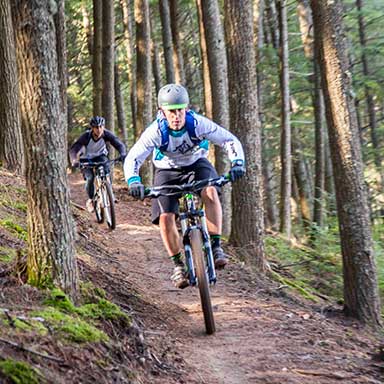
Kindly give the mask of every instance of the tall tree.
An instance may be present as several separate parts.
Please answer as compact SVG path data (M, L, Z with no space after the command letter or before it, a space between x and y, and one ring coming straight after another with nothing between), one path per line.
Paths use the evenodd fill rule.
M115 23L114 6L114 0L103 0L102 15L103 24L102 43L102 82L103 86L102 95L102 112L106 122L106 128L113 132L114 130L114 67L115 57L115 38L114 27Z
M280 231L284 233L289 239L291 236L291 207L290 203L292 187L291 183L292 181L291 144L290 108L289 70L288 41L287 10L287 0L278 1L280 33L280 78L281 100L281 153L280 157L281 161L281 191L280 214Z
M123 138L125 144L128 140L128 135L126 121L126 117L124 105L124 100L123 95L121 90L120 79L120 70L117 62L115 62L114 75L114 87L116 111L117 118L118 130L119 135Z
M258 111L255 57L255 49L253 39L253 16L251 0L225 0L224 4L225 12L225 33L228 52L228 66L230 95L229 99L231 128L234 134L238 136L244 147L248 172L245 177L234 184L232 190L233 207L231 241L238 246L248 247L256 265L262 272L266 267L264 251L263 233L264 229L261 160L261 130Z
M169 4L169 0L159 0L159 6L160 14L162 29L162 36L164 55L166 75L166 83L175 83L175 73L173 59L173 50L172 35L170 13Z
M144 130L151 121L152 117L152 84L151 55L151 41L150 32L149 9L149 0L135 0L136 43L137 71L137 117L135 137L137 140ZM152 184L152 167L148 160L141 169L141 175L145 184Z
M74 225L70 209L70 202L67 184L66 169L67 138L61 112L54 20L54 11L49 0L14 0L12 4L16 37L17 58L21 104L21 118L26 160L26 171L28 226L28 279L31 284L43 285L52 281L74 298L77 287L77 272L74 245Z
M350 66L347 54L347 46L343 26L342 3L338 0L332 2L311 0L314 23L315 37L318 41L320 64L324 89L324 95L336 191L336 196L343 263L344 287L344 307L347 314L376 326L380 324L380 308L377 283L377 277L370 226L367 195L364 183L361 151L357 121L350 76Z
M212 99L211 84L210 80L208 60L207 49L207 45L205 33L205 29L203 17L202 0L196 0L196 4L198 16L199 26L199 38L200 46L202 61L202 70L204 89L204 113L208 118L212 119ZM213 154L213 161L214 159L214 152ZM210 152L209 156L212 154Z
M359 36L361 47L361 59L364 78L365 76L365 84L364 88L367 107L372 146L374 150L374 160L381 179L379 181L380 185L379 189L384 193L384 172L382 168L382 157L381 150L379 147L379 143L377 129L377 121L374 97L374 93L368 84L368 81L371 74L369 63L369 59L366 53L367 49L366 24L364 14L364 0L356 0L356 5L358 12ZM380 211L384 212L384 208Z
M103 25L102 20L102 0L93 0L93 44L92 67L93 91L93 116L102 115L102 88L103 90L102 81L102 29Z
M23 172L23 161L24 159L22 145L23 147L20 123L20 116L18 94L17 83L18 85L17 74L14 33L12 23L10 2L7 0L0 0L0 119L2 126L0 133L0 159L6 168L19 174Z
M186 85L186 79L184 67L184 63L181 44L179 28L179 9L177 0L169 0L170 8L170 18L172 35L173 47L173 60L175 67L175 82L181 84Z
M213 120L223 127L230 128L229 106L228 99L227 60L226 56L224 32L221 20L219 5L217 0L210 1L202 1L202 5L205 36L206 40L209 69L209 77L211 86L212 102L212 116ZM231 224L231 192L229 188L222 192L221 198L223 209L223 234L227 236L230 234ZM219 174L223 174L228 170L229 166L225 152L220 148L215 148L215 166Z
M137 101L136 92L136 76L134 54L134 46L135 44L133 23L132 8L133 3L132 0L120 0L121 7L123 15L124 35L124 41L126 50L127 64L127 73L129 85L130 93L131 120L132 122L133 132L136 132Z

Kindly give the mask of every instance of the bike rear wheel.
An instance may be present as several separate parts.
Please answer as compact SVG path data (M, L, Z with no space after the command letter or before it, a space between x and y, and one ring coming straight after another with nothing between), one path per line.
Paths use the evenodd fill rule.
M102 194L103 192L104 209L104 213L105 219L109 228L113 230L114 229L116 228L116 220L115 211L114 200L111 185L107 182L103 185Z
M206 269L206 265L203 248L202 236L200 230L196 229L192 229L190 233L190 238L193 258L194 260L198 285L205 324L207 334L213 334L215 331L215 326L213 313L210 295L208 279Z

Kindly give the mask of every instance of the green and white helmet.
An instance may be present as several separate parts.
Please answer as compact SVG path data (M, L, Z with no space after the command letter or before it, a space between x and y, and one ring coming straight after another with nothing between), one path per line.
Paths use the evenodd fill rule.
M174 109L178 109L187 108L189 103L189 96L187 90L183 86L176 84L167 84L160 89L158 95L158 107L169 110Z

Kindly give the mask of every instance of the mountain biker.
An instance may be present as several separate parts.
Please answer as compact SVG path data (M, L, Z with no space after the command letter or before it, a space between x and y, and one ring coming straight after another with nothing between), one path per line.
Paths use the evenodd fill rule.
M158 94L158 111L156 120L149 125L127 155L124 165L124 172L129 188L129 195L139 199L144 199L144 186L139 175L139 168L152 151L152 160L155 166L154 185L179 184L190 181L189 177L194 175L194 181L218 176L214 167L207 159L208 152L207 139L225 149L232 164L231 173L233 182L245 174L245 164L243 148L238 139L227 130L210 120L188 109L189 97L187 90L183 86L176 84L168 84L161 88ZM176 216L178 212L178 198L170 196L162 196L152 201L152 222L160 225L160 230L163 242L170 257L175 263L174 273L171 278L177 288L184 288L189 285L181 252L181 244L176 224ZM222 216L222 210L217 188L211 186L206 188L200 193L205 206L208 229L211 239L216 269L222 269L227 263L227 258L221 246Z
M70 149L69 153L71 163L73 167L78 167L81 161L104 162L108 161L108 152L107 143L109 143L119 152L121 161L124 161L126 154L126 147L124 143L110 131L105 129L105 119L99 116L95 116L91 118L89 125L91 127L77 139ZM88 195L88 199L86 202L86 207L89 212L93 212L94 208L93 203L93 199L95 191L94 184L94 178L95 176L93 168L84 168L82 171L86 184L85 188ZM109 174L110 170L109 164L107 162L104 166L106 174Z

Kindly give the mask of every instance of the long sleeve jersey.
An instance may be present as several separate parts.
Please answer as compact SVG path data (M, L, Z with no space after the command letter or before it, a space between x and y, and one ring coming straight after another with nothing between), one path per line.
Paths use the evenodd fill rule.
M126 148L125 144L116 137L112 132L108 130L104 130L103 135L99 139L95 140L92 135L91 130L87 130L84 134L81 135L78 139L71 147L69 153L71 161L75 161L80 153L80 159L84 159L91 160L96 157L103 155L108 155L108 151L107 144L108 142L119 152L121 156L126 156Z
M179 131L168 129L169 139L165 150L159 120L154 120L145 130L139 139L129 152L125 160L124 167L124 174L128 184L133 181L139 180L139 169L147 157L153 152L152 160L156 168L163 169L170 169L179 168L191 165L201 158L206 158L208 154L208 146L198 143L190 137L188 131L185 126ZM193 112L195 136L202 141L207 140L225 149L228 155L230 161L239 160L244 161L244 155L243 148L240 142L232 133L205 117Z

